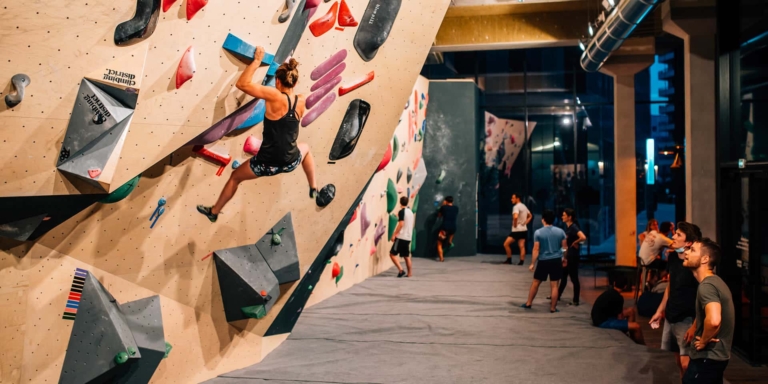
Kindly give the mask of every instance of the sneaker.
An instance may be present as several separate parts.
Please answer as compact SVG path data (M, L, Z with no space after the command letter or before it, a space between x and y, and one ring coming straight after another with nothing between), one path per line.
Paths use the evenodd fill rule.
M197 207L197 211L206 216L210 221L210 222L214 223L217 221L218 215L218 214L215 215L211 213L211 211L212 207L207 207L202 205L198 205Z
M406 272L403 270L399 272L397 276L399 278L401 278L406 275Z
M502 262L502 264L506 264L511 265L512 263L511 259L506 259L506 261Z
M529 306L524 303L524 304L521 305L521 308L527 309L531 309L532 307L533 306Z
M522 266L524 263L524 261L522 260L517 263L518 266Z
M578 306L581 304L577 301L573 301L569 303L568 304L568 305L573 306Z
M555 309L554 311L550 310L551 313L558 313L560 312L559 309Z

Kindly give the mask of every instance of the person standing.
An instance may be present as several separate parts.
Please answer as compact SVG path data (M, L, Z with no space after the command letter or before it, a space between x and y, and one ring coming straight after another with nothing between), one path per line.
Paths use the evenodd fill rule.
M511 245L513 242L517 243L520 254L520 260L517 265L523 265L524 263L526 250L525 245L528 231L527 230L527 225L532 221L532 216L529 210L522 202L519 194L514 193L511 198L511 202L514 204L513 211L513 222L511 232L505 241L504 246L507 257L504 264L512 264L512 254Z
M574 293L573 300L570 305L578 306L580 301L580 284L578 275L579 271L580 251L579 244L584 242L587 238L575 221L575 210L567 207L562 214L562 220L566 225L566 231L567 245L565 270L559 285L558 299L561 297L567 285L567 280L570 276Z
M398 269L398 278L403 277L406 273L401 266L398 255L405 259L407 270L407 277L412 277L412 263L410 253L410 243L412 239L412 235L414 224L414 216L412 211L407 207L409 200L407 196L402 196L400 199L401 208L398 214L398 223L390 240L393 244L390 253L390 258Z
M553 211L549 210L545 210L542 215L542 223L544 227L537 230L534 234L534 242L532 263L529 268L534 274L527 302L522 307L530 310L533 301L538 291L539 285L549 277L551 290L551 298L550 313L559 312L556 307L558 296L558 282L562 279L563 267L568 264L564 256L567 245L565 232L561 229L552 225L555 219L555 215Z
M443 250L444 242L448 244L449 250L453 243L453 238L457 229L457 220L459 208L453 205L454 200L452 196L447 196L443 201L437 216L442 218L442 223L438 233L437 250L440 263L444 261L444 254Z
M684 251L701 238L701 232L698 226L687 222L679 222L673 238L668 262L669 281L658 309L649 322L652 328L657 329L662 319L664 320L661 344L661 349L674 352L682 378L687 369L690 362L688 341L693 338L693 334L688 332L691 328L695 314L696 293L699 284L691 270L683 266Z
M735 313L733 301L729 288L721 278L714 274L714 270L719 262L721 253L719 245L707 237L695 242L685 253L683 265L691 270L699 283L695 305L696 316L691 328L694 337L690 354L690 361L682 381L684 384L693 383L722 383L724 371L729 361L735 322Z

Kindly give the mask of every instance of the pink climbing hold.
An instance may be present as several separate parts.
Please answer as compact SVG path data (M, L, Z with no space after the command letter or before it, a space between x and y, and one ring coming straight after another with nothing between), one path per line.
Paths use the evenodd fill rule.
M367 211L367 207L365 203L364 202L361 208L361 236L365 234L367 231L370 225L370 220L368 217Z
M338 263L334 262L333 266L332 267L332 278L336 278L340 273L340 267Z
M305 3L305 5L304 10L311 9L318 7L321 2L321 0L308 0Z
M329 72L315 83L314 83L310 89L311 92L313 92L327 84L332 80L333 80L337 77L344 71L346 67L346 63L343 62L336 66Z
M343 86L339 88L339 96L342 96L355 90L372 81L375 75L373 70L366 75L355 80L351 83Z
M311 94L306 100L305 105L307 109L312 109L322 98L333 90L343 79L339 76L332 80L332 81Z
M370 250L370 256L373 256L376 252L377 250L375 246L372 246Z
M332 105L336 98L336 93L329 93L317 104L317 108L310 110L303 118L301 122L301 126L305 127L309 125L313 122Z
M343 62L347 56L347 49L342 49L337 52L320 64L311 72L310 76L311 80L315 81L319 79L328 72L339 64Z
M345 0L341 0L339 12L338 23L340 26L347 27L354 27L358 26L358 22L355 19L351 12Z
M199 10L203 8L208 2L208 0L187 0L187 4L186 13L187 20L191 20Z
M383 219L380 219L380 221L376 229L374 236L374 244L377 246L379 242L385 233L386 231L386 227L385 227Z
M101 169L97 168L93 169L89 169L88 172L90 178L94 179L98 177L101 173L102 172Z
M252 136L249 136L246 140L243 147L243 151L247 153L251 154L255 156L257 155L259 150L262 143L262 140L256 138Z
M338 2L334 2L330 10L324 15L317 19L308 26L312 34L316 37L318 37L324 34L334 27L337 18L338 10Z
M383 170L389 163L391 159L392 155L392 148L391 141L390 143L387 150L384 155L378 167L377 168L376 172Z
M177 69L176 78L176 89L178 89L186 82L192 78L196 70L193 47L191 45L185 52L182 57Z
M163 12L167 12L176 0L163 0L162 6Z
M397 192L400 194L404 193L403 192L403 188L401 186L397 188Z

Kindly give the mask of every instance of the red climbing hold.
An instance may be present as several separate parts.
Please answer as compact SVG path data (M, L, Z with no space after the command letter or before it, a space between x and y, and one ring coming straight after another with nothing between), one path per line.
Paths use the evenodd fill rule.
M345 0L341 0L339 12L338 23L340 26L347 27L354 27L358 26L358 22L356 21L349 8Z
M163 12L167 12L176 0L163 0L162 6Z
M310 31L315 37L319 37L333 28L336 22L338 11L338 2L334 2L334 3L328 13L312 22L309 26Z
M88 172L90 178L94 179L98 177L101 173L102 172L101 169L97 168L93 169L89 169Z
M228 165L232 159L229 155L222 155L209 150L201 145L202 146L194 146L192 151L204 157L205 157L214 162L217 162L224 166Z
M357 217L357 208L353 213L353 215L350 220L349 223L352 223Z
M256 138L252 136L249 136L246 140L243 147L243 151L247 153L251 154L255 156L257 155L259 150L262 143L262 140Z
M332 269L332 278L336 278L340 273L340 267L338 263L334 262Z
M186 12L187 20L191 20L197 12L205 6L208 2L208 0L187 0L187 5Z
M384 156L379 165L377 168L376 172L380 171L386 167L389 163L391 159L392 155L392 148L391 141L390 143L387 150L384 155Z
M182 57L177 69L176 78L176 89L179 89L184 83L192 78L195 72L196 68L194 60L194 53L193 48L191 45L185 52Z
M374 246L372 246L370 250L370 256L373 256L376 252L376 247Z
M267 291L263 290L260 292L261 296L266 297L267 295Z
M321 2L321 0L307 0L305 3L305 5L304 10L316 8Z
M372 71L363 77L357 79L352 83L348 85L339 88L339 96L342 96L357 89L358 88L370 82L374 79L374 71Z

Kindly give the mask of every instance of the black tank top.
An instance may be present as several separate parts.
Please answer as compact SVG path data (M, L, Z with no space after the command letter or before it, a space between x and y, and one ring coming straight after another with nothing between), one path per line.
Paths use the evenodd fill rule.
M261 147L257 155L257 160L261 163L276 166L281 166L290 164L296 161L300 157L300 152L297 146L297 141L300 122L296 114L295 108L299 97L297 95L292 106L288 95L283 93L288 100L288 112L278 120L271 120L265 117L263 127L263 139Z

